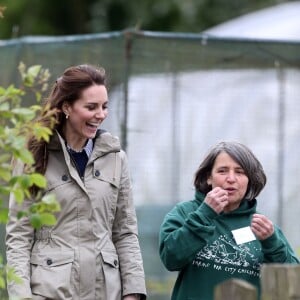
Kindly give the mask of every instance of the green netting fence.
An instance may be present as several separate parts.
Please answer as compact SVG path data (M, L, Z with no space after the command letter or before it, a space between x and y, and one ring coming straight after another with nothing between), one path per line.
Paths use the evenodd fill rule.
M0 86L19 83L17 67L21 61L27 65L40 64L50 70L52 83L69 65L88 63L104 66L109 78L110 115L103 125L106 129L119 136L128 155L138 216L140 236L150 299L159 300L168 299L176 274L165 271L158 257L158 231L164 215L176 202L193 199L193 175L208 148L219 140L237 140L249 146L262 162L268 177L267 186L258 198L259 209L280 225L293 246L299 253L300 241L298 216L300 211L300 194L298 186L300 175L299 149L300 145L300 41L290 42L264 40L216 38L199 34L150 32L129 30L125 31L87 35L52 37L24 37L19 39L0 41Z

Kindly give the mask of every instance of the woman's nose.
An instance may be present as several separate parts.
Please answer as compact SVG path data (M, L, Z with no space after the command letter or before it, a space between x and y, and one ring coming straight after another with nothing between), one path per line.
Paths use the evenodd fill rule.
M104 110L102 109L98 109L95 115L96 117L100 119L105 118L106 115Z
M227 179L227 180L231 182L234 181L235 181L236 177L234 172L228 172Z

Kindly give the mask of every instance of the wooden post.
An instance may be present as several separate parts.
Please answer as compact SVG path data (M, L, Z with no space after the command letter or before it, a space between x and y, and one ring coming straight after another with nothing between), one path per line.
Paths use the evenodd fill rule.
M257 289L251 284L243 280L237 279L232 279L225 281L216 286L215 290L214 291L214 300L256 300L257 298Z
M261 290L262 300L300 300L300 265L296 264L263 264L261 268Z

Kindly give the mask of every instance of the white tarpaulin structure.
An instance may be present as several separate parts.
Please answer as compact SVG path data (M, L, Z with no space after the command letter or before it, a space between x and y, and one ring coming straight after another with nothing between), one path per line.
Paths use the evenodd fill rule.
M256 12L250 13L223 23L207 30L203 33L213 36L221 37L240 38L265 39L265 40L300 41L300 1L292 1L290 2L282 3Z

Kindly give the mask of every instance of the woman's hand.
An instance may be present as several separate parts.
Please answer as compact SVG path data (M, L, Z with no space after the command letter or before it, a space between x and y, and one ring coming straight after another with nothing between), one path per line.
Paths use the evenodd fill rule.
M251 227L252 230L258 240L264 240L271 236L274 232L274 226L272 222L266 216L259 214L254 214L252 218Z
M214 210L218 214L224 211L224 209L228 204L228 192L225 190L219 187L216 187L209 192L208 192L204 200L204 202Z

